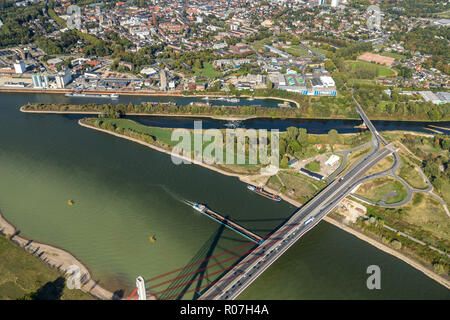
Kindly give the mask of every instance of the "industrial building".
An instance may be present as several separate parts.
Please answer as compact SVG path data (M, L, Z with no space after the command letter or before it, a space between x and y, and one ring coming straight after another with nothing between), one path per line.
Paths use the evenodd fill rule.
M58 88L65 88L66 85L71 82L72 78L72 76L69 68L66 69L60 72L55 76L56 86Z

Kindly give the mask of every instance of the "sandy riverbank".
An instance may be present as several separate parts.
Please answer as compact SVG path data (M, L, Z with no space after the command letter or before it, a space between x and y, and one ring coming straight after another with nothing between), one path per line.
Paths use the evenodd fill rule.
M430 270L430 269L417 262L405 255L399 252L368 236L363 233L348 226L330 217L325 217L324 220L347 232L348 232L362 240L365 241L379 249L396 257L400 259L416 269L420 271L430 278L434 280L444 286L448 289L450 289L450 282L446 279Z
M366 235L360 231L354 229L328 216L323 219L324 220L345 231L374 246L379 249L396 257L407 263L411 266L420 271L430 278L434 280L449 289L450 289L450 282L443 277L433 272L433 271L403 254ZM246 175L230 173L210 165L196 161L192 161L193 164L196 164L225 175L237 177L241 182L258 185L262 187L263 183L254 183L262 177L261 175ZM142 144L156 150L167 154L171 154L171 152L162 148L122 135L98 128L79 122L79 125L99 131ZM285 195L281 194L279 197L297 207L302 207L301 203ZM266 187L264 188L268 191L277 194L278 192L270 188Z
M416 269L422 272L427 276L432 279L444 286L448 289L450 289L450 282L446 279L439 275L433 272L433 271L403 254L368 236L362 232L354 229L347 225L329 216L325 216L324 220L345 231L368 243L385 252L388 253L405 262ZM279 195L282 199L298 207L302 206L301 203L284 195ZM273 193L277 192L271 188L265 187L266 190Z
M80 261L68 252L62 249L53 246L38 242L22 237L16 228L9 222L5 218L0 211L0 233L8 237L12 235L11 241L37 257L42 261L64 273L68 270L70 266L77 266L80 270L81 290L101 300L109 300L113 299L113 293L101 287L96 281L92 279L89 271L87 267L83 265Z

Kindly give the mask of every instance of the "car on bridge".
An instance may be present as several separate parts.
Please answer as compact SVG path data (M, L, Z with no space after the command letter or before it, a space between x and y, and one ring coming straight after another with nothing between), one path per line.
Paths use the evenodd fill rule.
M303 224L306 226L312 222L313 222L315 218L313 217L309 219Z

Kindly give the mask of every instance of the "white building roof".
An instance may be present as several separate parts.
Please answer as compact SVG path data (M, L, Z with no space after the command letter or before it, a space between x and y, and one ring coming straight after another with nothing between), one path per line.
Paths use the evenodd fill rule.
M320 79L324 86L329 87L334 87L335 85L335 83L333 79L331 78L333 77L327 76L321 76Z
M325 162L326 165L331 166L332 166L337 163L340 159L337 155L333 155Z
M151 67L145 67L147 68L143 68L140 72L142 74L150 75L155 74L158 72L157 70Z

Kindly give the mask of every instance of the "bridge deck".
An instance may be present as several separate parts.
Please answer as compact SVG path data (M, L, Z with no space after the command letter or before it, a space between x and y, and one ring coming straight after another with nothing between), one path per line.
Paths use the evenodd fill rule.
M291 226L275 236L272 235L264 240L264 245L259 246L250 253L236 266L227 272L221 279L217 281L199 297L200 300L209 299L234 299L264 271L286 251L292 245L336 207L340 201L346 197L354 188L360 178L379 161L393 152L392 146L388 145L367 157L364 161L356 165L348 172L344 176L342 182L336 180L318 194L318 195L305 205L300 208L282 227ZM306 223L310 218L315 218L311 223Z

